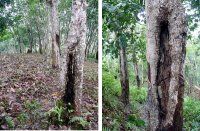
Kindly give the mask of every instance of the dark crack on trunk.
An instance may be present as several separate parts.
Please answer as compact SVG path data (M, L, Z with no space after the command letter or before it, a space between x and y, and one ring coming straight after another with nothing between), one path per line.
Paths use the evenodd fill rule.
M169 40L169 34L168 25L169 27L168 21L161 21L160 24L159 45L159 57L157 65L157 69L158 69L156 81L157 91L157 98L159 111L159 115L158 117L159 121L159 125L157 129L158 130L164 130L164 128L162 124L166 119L167 112L167 105L169 97L169 93L168 92L170 84L171 70L171 66L172 62L171 58Z
M65 94L64 99L65 103L68 103L66 104L71 103L72 105L76 104L74 102L75 98L74 85L75 81L74 74L74 66L73 68L74 64L74 58L73 53L70 53L68 59L69 57L69 60L67 66L67 74L66 79L67 79L66 83L67 82L65 90Z

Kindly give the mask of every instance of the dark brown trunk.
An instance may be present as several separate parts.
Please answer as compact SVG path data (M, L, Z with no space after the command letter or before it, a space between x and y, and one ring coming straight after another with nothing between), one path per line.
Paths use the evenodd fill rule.
M126 51L125 47L121 47L120 50L120 79L122 91L121 98L122 103L126 106L129 104L129 84L128 73L127 64Z
M30 43L29 48L27 53L32 53L33 44L33 40L32 33L30 32L32 32L31 28L28 28L29 42Z
M19 36L18 38L19 50L21 54L22 52L21 38Z
M137 87L140 88L141 80L140 82L139 73L137 60L134 64L135 75L136 79Z

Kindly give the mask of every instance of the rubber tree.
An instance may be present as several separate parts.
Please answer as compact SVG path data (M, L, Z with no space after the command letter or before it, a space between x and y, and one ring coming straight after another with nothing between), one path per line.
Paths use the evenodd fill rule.
M52 67L55 68L59 68L60 66L60 40L59 25L58 13L57 9L58 5L58 0L47 0L48 4L49 3L51 11L51 26L52 32L51 30L52 44Z
M129 82L128 73L128 69L126 51L126 46L121 44L120 46L119 55L120 71L120 81L122 90L121 99L122 103L126 106L124 107L129 106Z
M65 86L65 92L64 101L67 103L71 103L75 110L75 114L80 115L81 113L81 104L83 77L83 70L85 54L86 40L86 30L87 32L86 23L86 18L87 20L86 13L86 1L84 0L73 0L72 7L72 13L70 27L68 36L67 43L65 43L65 58L66 62L65 67L66 65L66 70L65 81L66 79Z
M146 4L147 28L147 50L148 72L148 79L149 83L148 86L149 90L148 95L148 106L149 130L164 131L182 131L183 121L183 101L184 87L183 66L185 58L186 48L185 49L187 30L187 25L186 21L185 12L181 2L181 0L146 0Z

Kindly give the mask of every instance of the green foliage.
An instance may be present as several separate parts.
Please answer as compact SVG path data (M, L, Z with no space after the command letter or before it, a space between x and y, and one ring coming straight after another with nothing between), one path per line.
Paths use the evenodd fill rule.
M9 116L6 116L5 118L6 124L7 124L9 129L14 129L15 124L14 123L13 118Z
M145 126L145 123L142 119L138 118L139 117L134 114L132 114L128 116L128 122L130 122L139 127Z
M103 93L103 109L106 109L104 110L103 111L103 125L104 129L102 130L119 130L121 127L123 123L124 125L126 130L133 130L131 129L137 130L141 130L138 128L143 128L145 127L145 123L143 120L139 118L139 116L134 114L129 116L128 118L125 118L123 104L120 100L121 88L120 84L119 79L115 79L115 73L111 73L109 68L105 62L103 65L102 79ZM146 100L147 92L146 88L142 88L139 90L138 88L134 87L135 88L130 88L130 96L131 110L137 113L138 111L137 107L139 102L143 102ZM109 123L108 125L106 124ZM136 96L136 100L135 98Z
M103 71L102 74L102 85L103 89L108 90L114 90L114 86L116 85L116 82L113 75L109 72Z
M95 53L92 53L88 54L87 58L92 60L95 59L96 59L96 54Z
M88 126L89 123L82 117L79 117L75 116L71 118L69 122L69 124L74 124L72 125L76 127L76 129L83 129L87 126Z
M29 110L35 110L37 109L42 105L38 104L40 103L34 100L30 101L31 100L27 100L24 104L24 107Z
M126 47L127 47L128 41L129 43L134 33L133 30L137 21L139 21L138 14L138 13L142 12L143 8L143 4L141 1L133 0L135 1L123 0L114 0L112 1L108 0L104 0L102 5L103 7L103 51L106 55L107 54L109 53L113 55L113 57L117 57L118 55L118 51L121 46ZM130 43L133 44L135 43Z
M135 86L133 87L131 87L130 90L130 94L132 101L137 101L135 102L141 103L145 102L147 98L147 88L141 87L142 88L138 88Z
M50 121L50 123L54 124L55 125L63 125L65 121L64 119L64 115L66 111L69 111L70 113L74 111L72 110L67 110L67 109L64 103L60 101L57 101L55 105L52 109L47 112L47 116Z
M112 131L110 129L106 127L102 127L102 131Z
M73 114L74 110L71 104L70 103L66 104L62 102L64 101L57 101L54 107L46 113L47 118L49 119L50 124L52 124L58 126L66 125L70 124L74 129L85 129L85 127L87 127L89 123L82 117L74 116Z
M17 117L17 119L20 123L25 124L29 118L28 114L26 113L20 113Z
M121 122L120 124L121 117L120 119L119 119L113 118L111 122L110 127L112 130L117 131L120 127Z
M102 74L102 82L103 94L105 94L103 98L103 103L107 104L110 108L118 108L119 110L122 109L122 104L119 100L118 97L119 97L121 93L121 89L119 83L120 82L117 82L114 78L113 74L112 76L110 72L107 72L103 71Z
M184 128L187 130L195 131L200 130L200 101L197 100L193 98L189 97L185 97L184 102L184 109L183 113L184 119Z
M60 107L56 106L52 108L48 113L49 117L52 117L54 119L52 120L54 124L55 123L56 123L60 125L63 121L63 118L62 120L61 116L63 113L65 108L61 106Z

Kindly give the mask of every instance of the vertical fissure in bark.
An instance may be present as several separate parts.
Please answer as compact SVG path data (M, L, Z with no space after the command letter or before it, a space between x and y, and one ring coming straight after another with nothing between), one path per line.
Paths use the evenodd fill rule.
M160 23L159 46L159 50L157 68L156 84L157 88L157 96L159 112L158 118L159 120L159 129L162 129L163 124L162 124L166 119L167 112L167 107L169 96L169 92L168 92L170 84L171 70L171 66L172 62L170 53L169 36L169 28L168 30L169 25L168 21L161 21Z
M74 57L73 53L69 53L67 67L67 77L66 75L67 81L65 90L65 94L66 94L68 95L65 95L64 100L66 103L69 103L73 105L75 104L74 101L75 97L74 86L75 82L74 67Z
M147 69L148 67L147 75L148 73L148 84L150 84L151 80L151 74L150 65L147 61L147 67L148 65ZM149 85L148 85L149 87L151 86Z
M59 54L60 52L59 56L60 54L61 56L60 44L60 35L58 34L56 34L56 43L59 49Z
M148 72L149 85L148 98L149 106L148 110L149 118L149 129L153 131L182 131L183 119L182 113L184 83L183 72L183 67L185 56L185 47L187 31L187 26L184 8L181 3L181 0L146 0L147 24L148 28L147 33L147 50Z
M60 46L60 39L58 34L56 34L56 43L58 46L59 48Z

